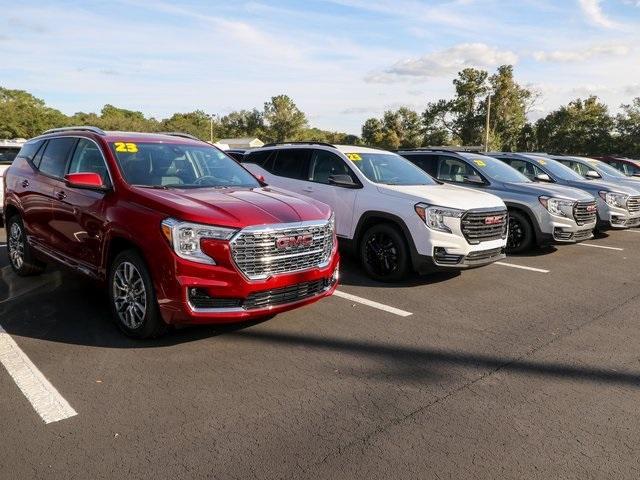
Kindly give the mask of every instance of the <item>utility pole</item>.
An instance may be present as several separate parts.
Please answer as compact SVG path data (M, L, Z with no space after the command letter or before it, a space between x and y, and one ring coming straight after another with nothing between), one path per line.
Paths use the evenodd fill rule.
M214 144L213 143L213 127L214 119L213 115L209 115L210 123L210 143Z
M487 97L487 112L486 116L485 137L485 152L488 152L489 142L490 117L491 103L491 98L490 93Z

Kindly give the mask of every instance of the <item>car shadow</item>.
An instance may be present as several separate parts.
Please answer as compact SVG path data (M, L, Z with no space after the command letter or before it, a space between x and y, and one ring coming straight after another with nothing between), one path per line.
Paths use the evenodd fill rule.
M555 246L544 246L542 247L535 247L525 252L520 253L516 254L507 254L507 258L523 258L540 257L550 255L556 252L559 249Z

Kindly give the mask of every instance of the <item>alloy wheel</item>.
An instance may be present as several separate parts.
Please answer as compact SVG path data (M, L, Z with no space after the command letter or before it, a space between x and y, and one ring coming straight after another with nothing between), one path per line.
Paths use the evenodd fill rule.
M119 264L116 269L113 279L113 299L116 311L122 323L128 328L132 330L140 328L143 324L147 308L147 294L143 278L139 271L133 263L125 261Z
M507 248L512 250L517 248L521 246L525 238L525 232L522 223L518 220L510 216L509 219L509 230L507 244Z
M13 222L10 229L8 245L8 252L11 263L16 270L20 270L24 264L24 260L25 248L23 231L21 226L18 222Z
M398 248L393 239L384 233L378 232L369 237L365 245L365 255L366 261L375 273L382 276L387 276L398 270L399 266L399 261Z

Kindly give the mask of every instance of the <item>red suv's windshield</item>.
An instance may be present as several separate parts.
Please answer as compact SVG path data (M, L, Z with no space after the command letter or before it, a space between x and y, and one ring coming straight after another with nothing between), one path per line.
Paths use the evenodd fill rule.
M113 142L111 146L123 175L128 183L133 185L170 188L225 187L237 187L254 188L259 186L257 180L233 160L217 149L207 146L161 143Z

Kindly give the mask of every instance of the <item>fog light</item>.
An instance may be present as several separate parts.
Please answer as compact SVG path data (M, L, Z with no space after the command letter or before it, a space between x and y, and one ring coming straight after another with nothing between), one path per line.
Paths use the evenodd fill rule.
M334 270L330 280L331 285L334 285L338 283L340 274L339 273L339 263Z

